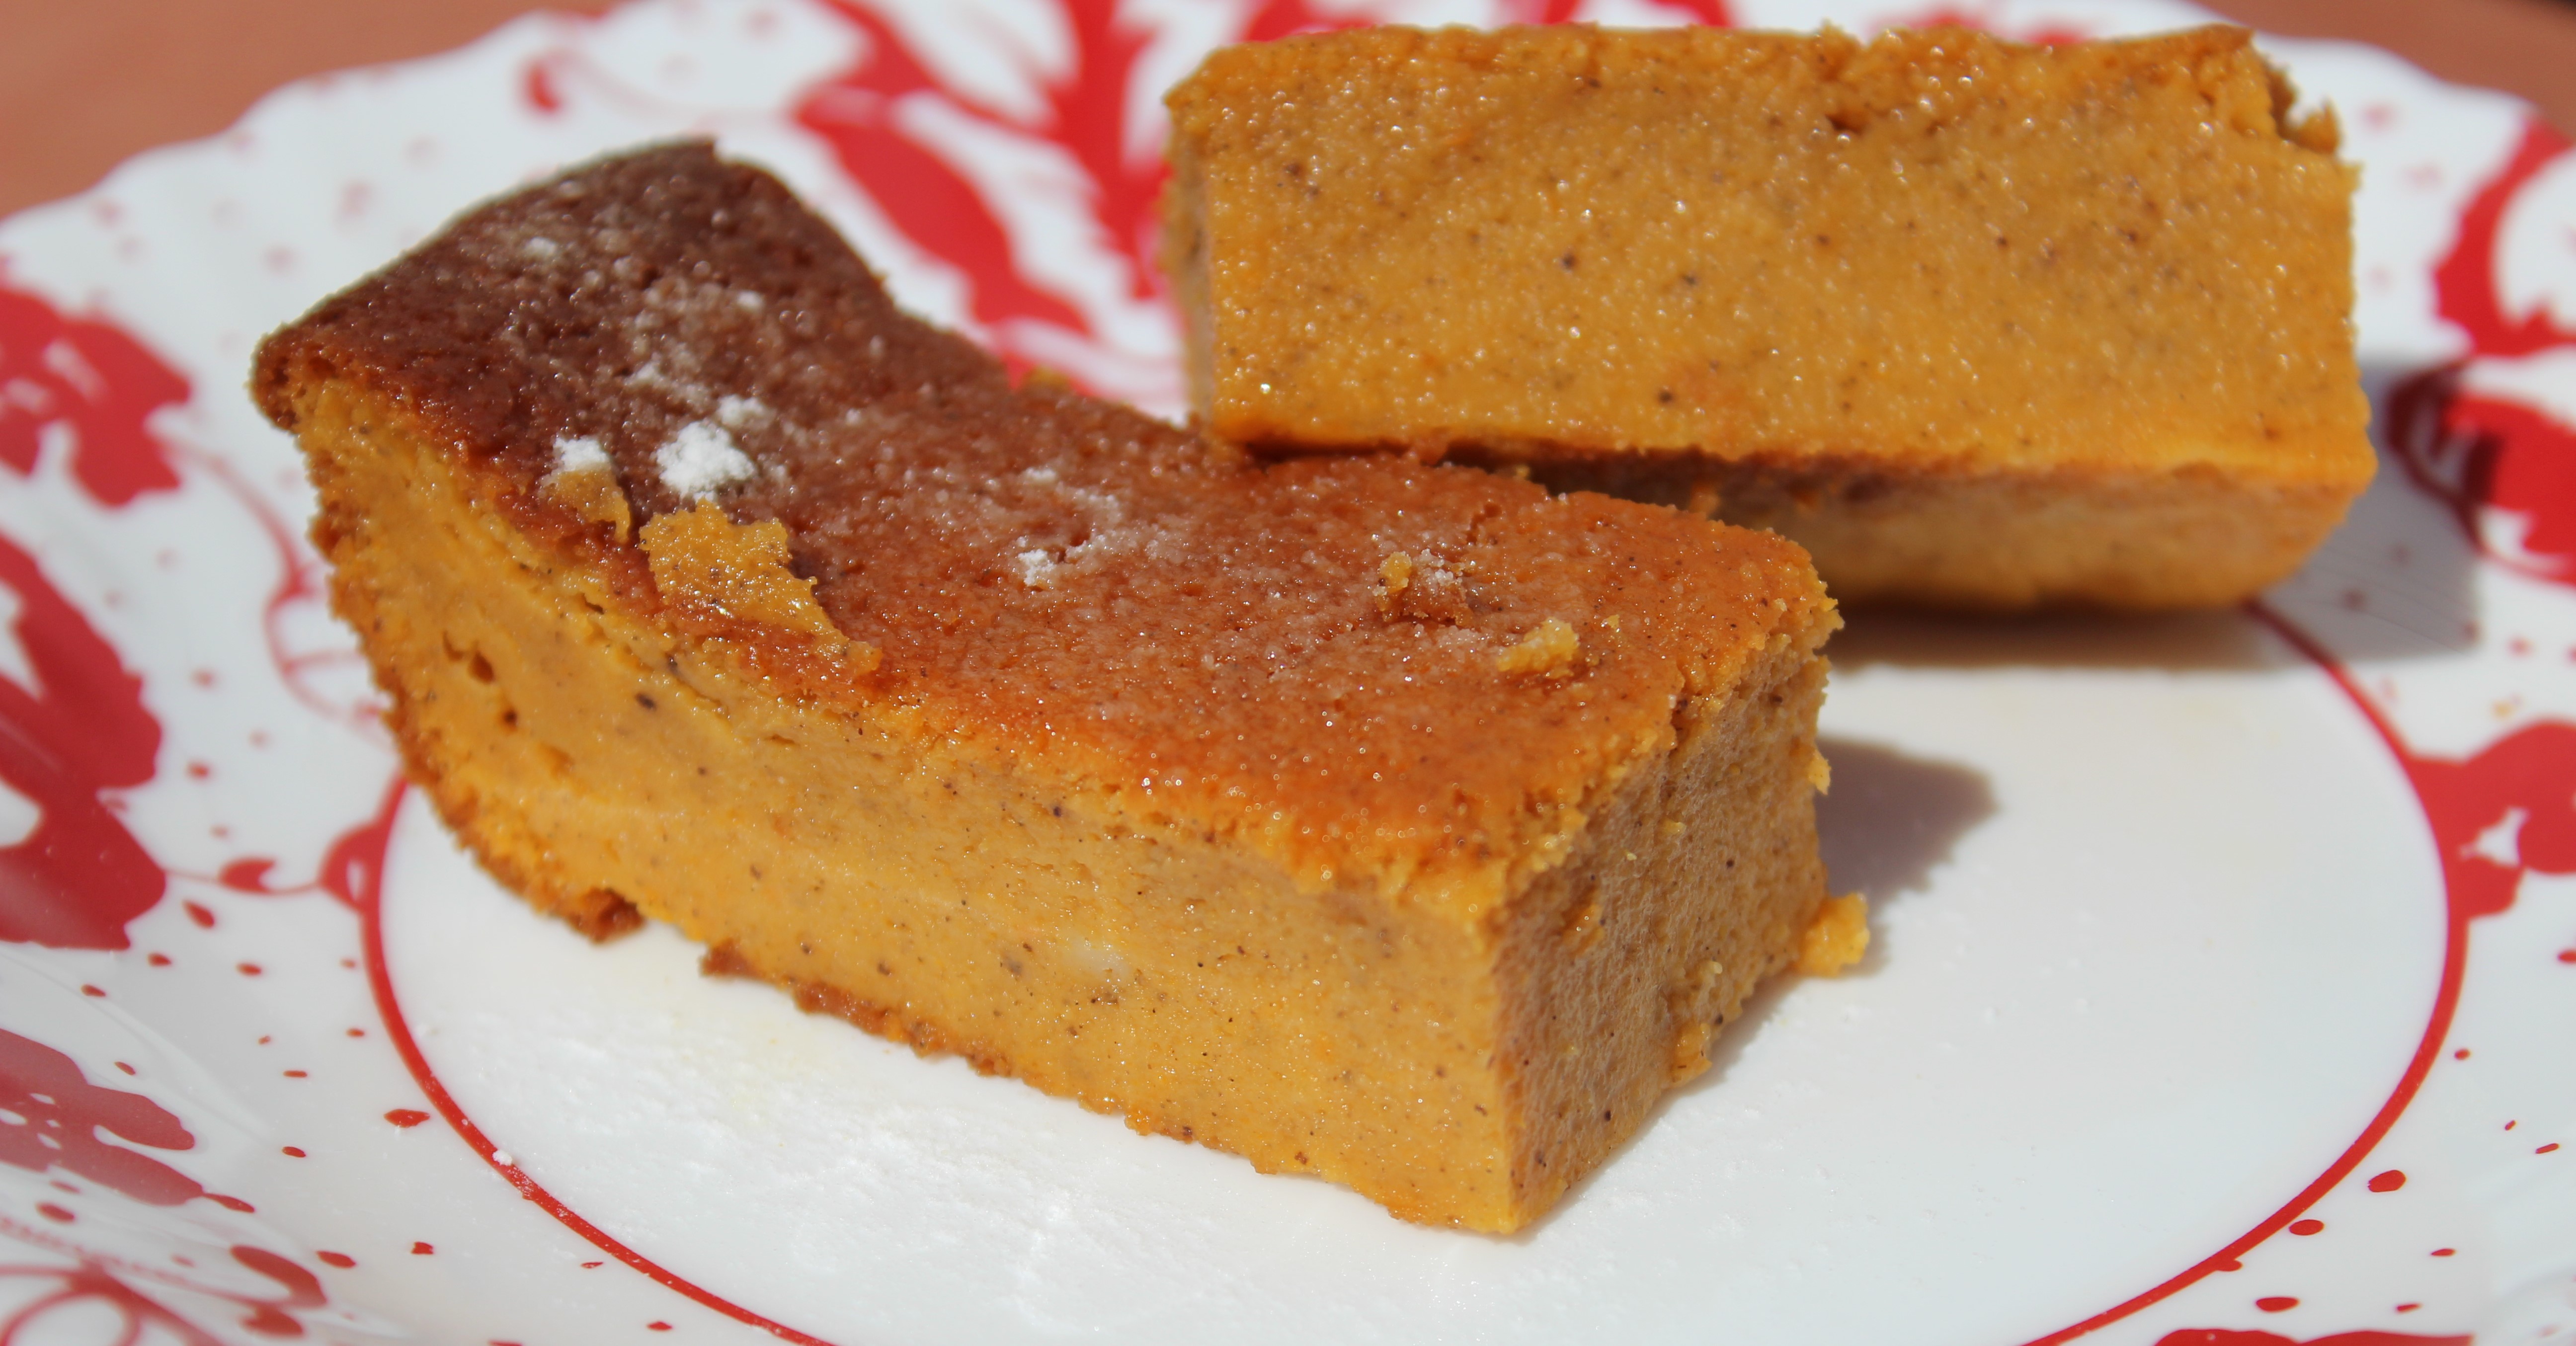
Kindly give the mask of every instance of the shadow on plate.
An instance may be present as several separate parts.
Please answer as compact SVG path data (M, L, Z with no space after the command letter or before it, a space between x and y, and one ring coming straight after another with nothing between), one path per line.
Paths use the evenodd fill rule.
M2058 613L2006 616L1925 613L1886 608L1846 608L1846 627L1832 638L1826 651L1838 671L1857 671L1881 664L1936 668L2062 667L2159 668L2172 671L2251 670L2283 666L2297 658L2281 650L2258 623L2236 610L2160 614Z
M1865 978L1884 966L1888 952L1881 921L1886 904L1928 889L1933 872L1955 851L1958 842L1997 811L1988 778L1970 767L1913 756L1876 744L1827 737L1818 744L1833 768L1833 790L1818 799L1817 824L1831 892L1861 892L1869 899L1872 931L1869 953L1841 976ZM1554 1212L1517 1235L1499 1236L1504 1242L1524 1242L1582 1199L1590 1187L1662 1121L1679 1100L1718 1086L1799 978L1782 974L1762 987L1709 1045L1710 1069L1661 1098L1629 1140L1567 1193Z
M1861 892L1869 901L1874 935L1867 956L1843 976L1868 976L1883 965L1887 953L1880 925L1887 904L1928 888L1933 871L1951 855L1960 839L1995 813L1997 804L1985 775L1965 766L1917 757L1881 745L1826 737L1819 744L1833 771L1833 789L1817 799L1817 828L1831 892Z
M2432 443L2442 407L2429 401L2420 368L2373 367L2363 377L2375 411L2372 436L2380 455L2378 475L2338 529L2295 576L2265 594L2265 603L2316 635L2343 658L2409 658L2452 654L2475 645L2477 553L2447 503L2408 472L2408 448L2432 472L2472 447ZM1855 672L1875 665L1959 669L2034 667L2162 669L2179 672L2290 668L2306 663L2242 608L2167 614L2057 613L1995 617L1855 607L1827 649L1838 671ZM1888 905L1923 892L1963 838L1997 812L1987 777L1963 765L1915 757L1875 743L1827 738L1819 744L1833 768L1833 790L1818 800L1817 830L1832 892L1861 892L1869 899L1873 938L1866 958L1842 975L1867 977L1890 957L1882 921ZM1572 1207L1684 1098L1721 1085L1799 980L1781 975L1759 990L1710 1045L1710 1069L1658 1101L1634 1136L1572 1190L1548 1217L1504 1242L1525 1242Z
M2372 437L2379 454L2378 475L2344 522L2294 578L2266 597L2346 658L2387 659L2452 655L2475 646L2479 613L2476 592L2477 549L2450 498L2481 496L2500 445L2484 433L2459 429L2453 403L2464 394L2455 369L2373 366L2365 368L2364 385L2374 406Z

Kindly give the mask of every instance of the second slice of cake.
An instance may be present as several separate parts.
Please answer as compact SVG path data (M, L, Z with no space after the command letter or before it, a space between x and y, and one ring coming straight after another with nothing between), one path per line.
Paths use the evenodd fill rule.
M2153 607L2231 602L2287 574L2334 527L2374 470L2349 328L2351 170L2334 158L2330 120L2289 121L2287 88L2235 28L2045 49L1962 31L1890 32L1864 45L1842 34L1566 29L1369 30L1224 49L1176 89L1166 249L1189 321L1194 398L1214 434L1275 449L1408 448L1532 466L1545 481L1715 506L1729 521L1775 528L1806 545L1836 596L1996 609L2056 602Z
M1634 1129L1756 986L1790 962L1825 909L1813 824L1821 645L1838 619L1796 545L1663 509L1385 457L1264 465L1138 414L1041 383L1016 388L989 355L899 313L847 245L768 176L687 145L605 162L492 204L267 340L253 389L307 451L337 609L360 633L412 774L492 873L595 934L654 916L709 944L711 965L780 982L807 1004L1173 1135L1349 1185L1411 1219L1506 1231L1532 1221Z

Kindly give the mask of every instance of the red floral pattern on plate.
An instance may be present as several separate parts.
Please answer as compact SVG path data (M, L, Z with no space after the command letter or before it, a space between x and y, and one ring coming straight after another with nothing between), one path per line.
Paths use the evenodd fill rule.
M0 676L0 778L37 808L37 822L19 842L0 849L0 940L60 949L128 949L127 926L163 900L170 878L119 817L111 792L151 782L164 731L142 701L143 681L24 549L0 535L0 583L15 599L14 633L33 685ZM130 334L104 320L67 318L35 295L0 287L0 461L22 477L36 472L52 429L69 432L71 477L86 496L108 510L181 486L169 449L147 424L155 412L186 402L189 383ZM0 1028L0 1162L37 1174L65 1171L149 1206L171 1207L202 1198L239 1213L254 1209L125 1144L185 1152L197 1143L180 1118L148 1097L91 1083L71 1057L29 1037ZM263 1336L292 1339L306 1333L295 1313L328 1303L315 1274L281 1254L245 1243L227 1249L236 1263L275 1283L281 1293L262 1297L90 1250L66 1237L0 1218L0 1232L69 1257L72 1265L0 1265L0 1281L51 1283L0 1320L0 1344L27 1339L84 1305L113 1312L128 1343L157 1328L192 1346L220 1346L220 1339L135 1286L157 1280L248 1309L239 1325ZM63 1205L44 1201L35 1208L48 1221L71 1226L79 1217Z
M0 851L0 939L67 948L125 948L125 924L159 902L166 883L159 868L109 807L101 792L143 784L152 777L161 728L141 703L141 682L120 663L118 654L48 580L31 554L0 538L0 584L16 596L15 634L35 678L33 687L0 677L0 779L31 801L42 814L31 833ZM35 295L0 287L0 461L23 477L34 472L49 428L69 432L72 475L91 497L109 508L179 485L163 446L145 424L153 411L186 400L187 382L125 332L96 320L67 319Z
M123 506L145 492L175 489L179 483L163 446L146 426L153 411L186 401L189 387L184 379L121 329L97 320L66 318L37 296L0 286L0 460L22 476L35 470L45 427L61 424L74 433L73 471L83 488L103 505Z
M2466 1336L2425 1336L2378 1331L2366 1331L2339 1333L2302 1342L2273 1333L2250 1330L2204 1329L2187 1329L2169 1333L2158 1339L2156 1346L2469 1346L2470 1338Z
M152 777L162 730L141 703L141 680L124 668L116 652L46 578L31 555L0 537L0 584L17 598L16 634L36 678L34 688L0 677L0 778L40 809L37 825L21 840L0 850L0 939L63 948L116 949L127 947L126 924L158 904L167 886L163 872L111 809L102 791L141 785Z
M1160 294L1152 237L1162 163L1135 147L1128 92L1148 39L1105 0L1073 0L1063 7L1074 56L1035 112L1012 113L945 86L890 22L851 0L831 1L866 44L857 62L807 89L789 119L815 135L908 240L968 278L968 313L1004 341L1015 323L1097 337L1080 301L1024 274L1006 220L945 151L908 134L897 112L907 99L937 99L992 128L1053 143L1090 179L1091 225L1124 261L1132 298ZM162 729L143 706L141 680L23 548L0 537L0 582L19 598L15 628L37 685L0 682L0 777L40 806L37 830L0 853L0 937L62 949L117 950L170 882L107 801L150 780ZM2504 170L2467 205L2456 245L2435 273L2442 314L2470 336L2470 356L2402 382L2388 400L2395 449L2413 480L2446 502L2495 564L2561 583L2576 583L2576 435L2542 407L2462 389L2461 373L2476 359L2522 357L2576 343L2544 313L2506 314L2494 278L2496 235L2518 192L2569 146L2534 122ZM2455 759L2417 756L2383 722L2431 821L2448 883L2454 949L2440 1011L2390 1109L2320 1182L2239 1244L2168 1286L2176 1288L2283 1228L2308 1233L2291 1217L2353 1171L2423 1076L2457 991L2464 923L2508 911L2526 875L2576 873L2576 726L2543 719ZM0 461L23 477L67 434L69 475L106 509L181 485L171 455L145 422L188 397L188 382L113 324L65 317L36 297L0 287ZM97 1136L91 1123L133 1144L181 1152L194 1143L181 1119L145 1097L89 1084L72 1058L41 1043L0 1030L0 1104L30 1122L0 1134L0 1162L37 1172L59 1166L158 1206L205 1192L178 1169ZM133 1288L169 1275L80 1251L51 1230L10 1225L2 1232L76 1258L73 1267L0 1267L0 1277L55 1277L57 1285L0 1326L3 1341L60 1307L87 1300L116 1308L131 1335L156 1326L190 1343L216 1340ZM329 893L369 926L400 786L395 784L295 882L281 882L273 855L237 856L209 880L241 894ZM269 608L268 653L283 683L323 714L346 713L307 687L311 664L346 652L291 652L278 632L281 609L319 600L312 558L222 458L202 462L223 497L256 513L283 565ZM316 1276L282 1255L244 1244L230 1248L233 1260L277 1285L270 1297L199 1287L242 1306L247 1330L286 1337L303 1331L294 1313L327 1303ZM505 1161L496 1162L519 1192L672 1290L791 1340L814 1340L732 1305L615 1244ZM494 1150L438 1086L407 1037L377 956L374 989L396 1043L438 1109L489 1160ZM1242 16L1246 36L1268 37L1346 22L1336 10L1281 0ZM547 59L520 66L516 94L536 116L573 112ZM2301 1346L2290 1337L2244 1328L2169 1331L2158 1346ZM2305 1346L2458 1346L2463 1337L2350 1332L2309 1339ZM1509 18L1561 22L1582 8L1571 0L1508 5ZM55 1121L78 1125L82 1143L57 1152L28 1139ZM1913 22L1982 22L1988 6L1928 9ZM2084 35L2065 22L2039 22L2016 35L2051 42ZM2066 1340L2115 1320L2151 1295L2043 1340ZM1705 21L1726 22L1722 4L1682 6ZM399 1107L381 1115L403 1129L425 1114ZM2265 1312L2288 1310L2294 1297L2253 1301Z
M2455 245L2433 270L2439 313L2468 337L2468 357L2425 370L2400 381L2386 398L2391 447L2414 482L2450 505L2465 533L2494 562L2536 577L2576 586L2576 430L2543 408L2503 396L2466 390L2463 375L2475 361L2576 349L2576 334L2559 326L2545 308L2518 315L2507 312L2497 272L2499 236L2509 209L2536 177L2571 153L2567 137L2534 118L2502 171L2474 196L2461 216Z
M137 1151L107 1142L101 1131L134 1144L175 1151L194 1148L195 1139L176 1116L144 1096L90 1084L70 1057L18 1034L0 1028L0 1125L0 1162L41 1174L57 1166L151 1205L170 1206L205 1195L204 1187L180 1172Z
M188 1346L223 1346L221 1338L137 1287L154 1283L221 1300L247 1311L237 1325L266 1338L296 1339L308 1333L297 1312L322 1307L328 1302L314 1274L277 1254L245 1244L227 1249L234 1262L275 1283L280 1293L270 1296L253 1295L205 1279L83 1252L62 1239L0 1219L0 1231L27 1243L73 1256L72 1265L0 1264L0 1283L32 1281L48 1285L0 1321L0 1343L17 1343L25 1331L47 1334L30 1340L53 1340L49 1325L82 1307L101 1306L117 1316L121 1334L112 1340L123 1346L144 1340L148 1329L160 1329Z

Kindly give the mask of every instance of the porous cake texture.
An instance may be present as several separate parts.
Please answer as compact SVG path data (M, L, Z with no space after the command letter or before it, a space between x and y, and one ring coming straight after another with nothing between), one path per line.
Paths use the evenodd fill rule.
M900 313L841 239L768 175L685 144L598 163L487 206L265 342L253 391L307 450L337 610L360 633L412 774L492 874L597 935L654 917L709 945L709 967L771 979L814 1007L1166 1133L1349 1185L1408 1219L1500 1231L1527 1224L1630 1133L1758 984L1800 955L1826 968L1852 955L1857 913L1824 905L1811 802L1824 777L1813 734L1834 610L1795 544L1660 508L1390 457L1266 463L1041 379L1019 384L975 347Z
M1562 27L1493 31L1370 29L1219 50L1175 90L1165 257L1185 306L1193 398L1212 434L1272 450L1403 448L1530 465L1542 480L1700 506L1801 541L1838 597L1993 609L2064 603L2143 608L2228 603L2288 573L2334 526L2374 471L2350 330L2349 167L2335 159L2331 114L2289 121L2290 90L2235 27L2041 49L1962 30L1892 31L1864 44L1845 35Z

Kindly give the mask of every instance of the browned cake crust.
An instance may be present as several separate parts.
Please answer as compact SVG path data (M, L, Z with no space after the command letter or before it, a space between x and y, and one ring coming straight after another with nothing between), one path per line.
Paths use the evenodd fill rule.
M2289 90L2234 27L2041 49L1960 30L1891 31L1863 44L1844 34L1559 29L1372 29L1223 49L1176 89L1166 253L1190 323L1193 394L1213 434L1282 451L1386 446L1532 465L1544 481L1706 506L1806 544L1836 596L1992 608L2059 602L2148 607L2230 602L2288 573L2336 523L2374 469L2349 329L2351 169L2334 158L2331 118L2288 122Z
M1659 509L1462 470L1373 457L1267 465L1041 381L1015 388L990 356L901 314L842 240L767 176L689 144L607 161L485 207L264 344L253 391L304 442L323 504L313 535L333 561L335 606L362 634L412 772L490 869L539 904L599 930L641 911L716 947L713 965L774 979L869 1026L1180 1135L1351 1184L1408 1217L1499 1230L1535 1218L1700 1063L1708 1027L1793 956L1823 892L1812 832L1813 727L1833 609L1795 545Z

